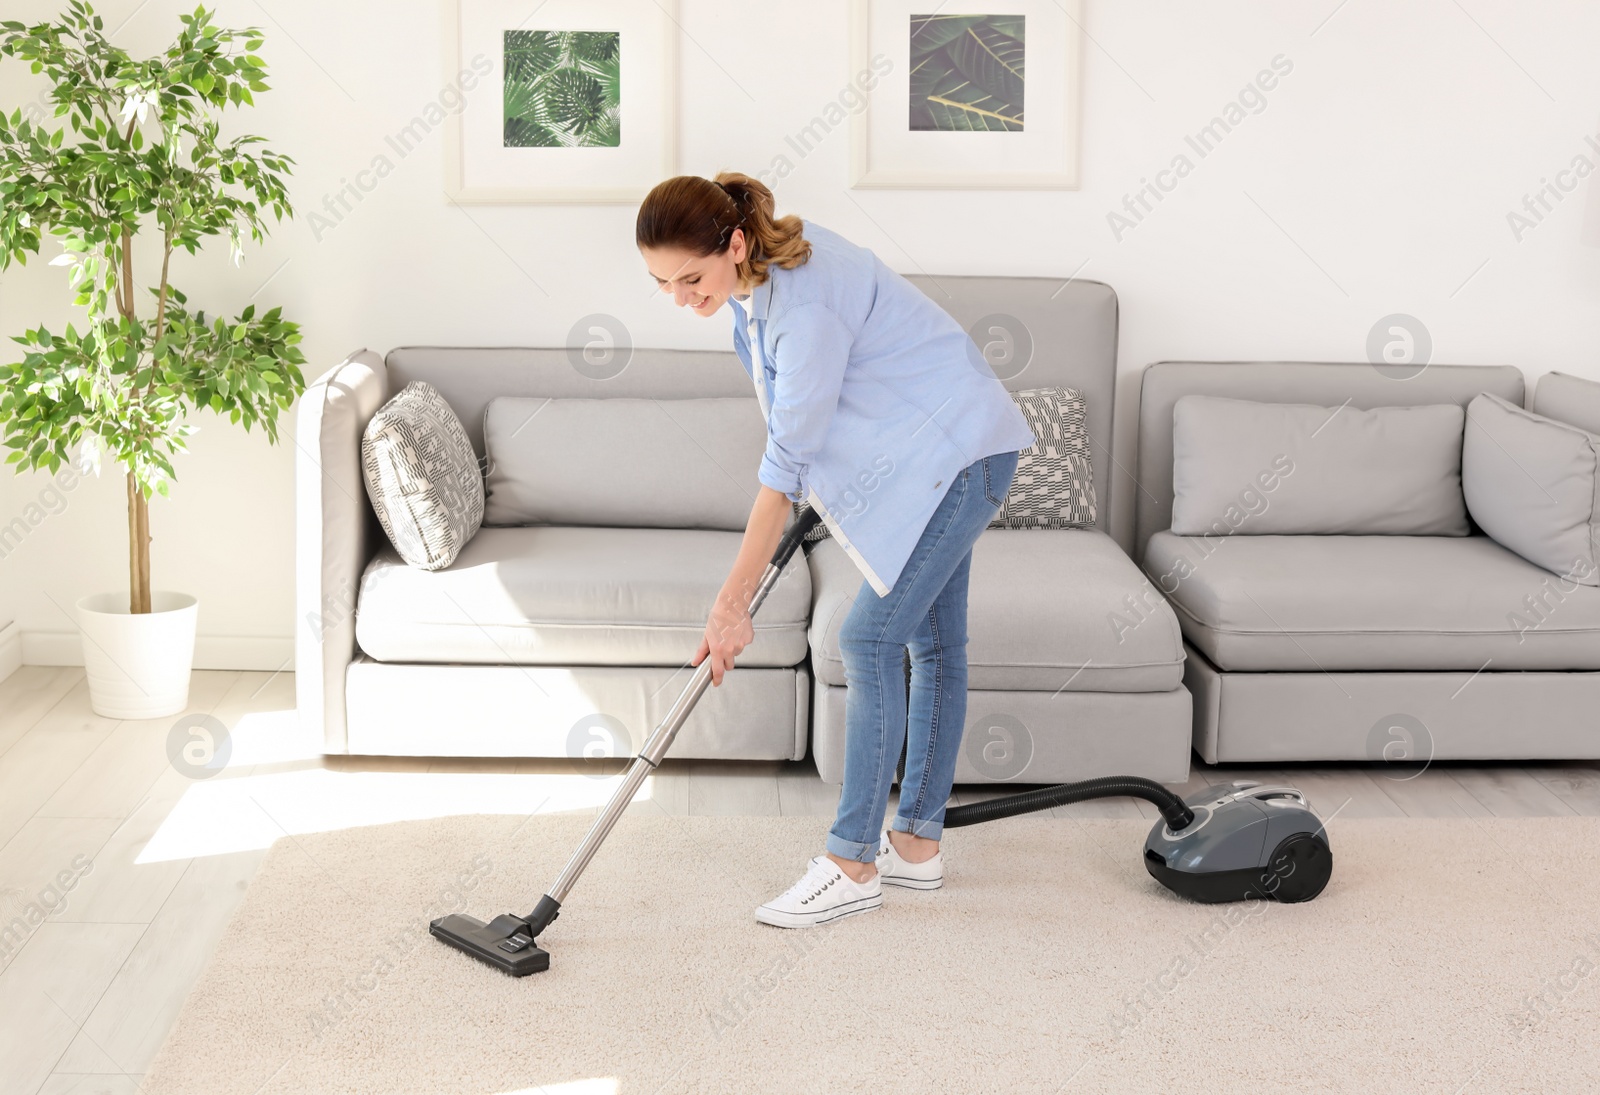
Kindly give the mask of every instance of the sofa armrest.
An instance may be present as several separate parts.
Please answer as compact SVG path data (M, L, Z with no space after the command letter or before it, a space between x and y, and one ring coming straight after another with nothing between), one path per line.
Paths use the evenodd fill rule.
M323 741L326 753L346 753L346 668L355 656L355 610L360 578L382 534L368 499L361 467L361 437L371 417L389 397L386 364L377 353L363 349L353 353L314 382L301 397L296 414L296 563L295 646L296 704L301 726Z

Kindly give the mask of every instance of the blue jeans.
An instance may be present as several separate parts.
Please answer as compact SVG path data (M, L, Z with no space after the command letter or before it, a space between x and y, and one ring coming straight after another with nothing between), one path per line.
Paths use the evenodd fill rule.
M876 856L889 794L902 746L906 746L906 768L892 828L935 840L940 837L963 732L967 700L967 602L972 546L1000 508L1017 468L1017 451L979 458L956 475L890 591L880 599L865 580L841 629L840 645L847 683L845 764L838 814L824 844L828 853L868 863ZM908 716L905 671L906 650L911 662Z

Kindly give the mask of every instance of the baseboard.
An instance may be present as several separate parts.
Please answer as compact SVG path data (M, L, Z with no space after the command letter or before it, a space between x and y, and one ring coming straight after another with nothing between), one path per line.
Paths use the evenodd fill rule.
M21 629L14 620L0 628L0 681L3 681L23 665L23 645Z
M224 636L199 634L196 638L193 668L207 670L293 671L294 639L289 636ZM82 642L78 631L20 631L20 664L37 665L83 665ZM5 655L4 632L0 632L0 658Z

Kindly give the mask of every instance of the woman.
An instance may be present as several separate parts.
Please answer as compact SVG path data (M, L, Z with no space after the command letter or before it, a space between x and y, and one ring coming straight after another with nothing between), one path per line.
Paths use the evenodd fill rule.
M724 171L713 181L697 176L675 176L652 189L637 215L636 241L652 278L681 306L710 317L727 301L734 315L734 345L754 383L769 435L758 473L760 485L736 560L713 606L693 664L709 658L715 687L754 636L747 606L797 501L809 502L865 578L839 636L846 677L846 755L839 808L821 855L812 858L796 885L756 909L757 921L784 927L813 926L880 907L882 883L932 890L943 880L939 842L965 718L967 594L972 545L999 509L1016 469L1019 450L1034 444L1033 430L964 331L939 305L867 250L797 215L776 219L769 188L744 174ZM907 762L896 814L888 829L881 827L903 743ZM908 718L904 670L905 651L912 660Z

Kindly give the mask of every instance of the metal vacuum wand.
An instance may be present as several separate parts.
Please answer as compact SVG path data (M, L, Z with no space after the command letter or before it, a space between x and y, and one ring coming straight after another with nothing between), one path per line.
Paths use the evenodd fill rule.
M708 657L697 668L689 683L647 741L629 768L622 783L548 892L546 898L558 904L563 902L592 857L634 797L646 777L660 765L687 717L705 692L711 679L711 663ZM808 507L785 536L764 572L748 606L748 613L753 617L774 585L804 534L816 523L818 516ZM543 927L535 924L530 913L530 926Z
M538 937L557 916L563 901L637 793L645 778L658 767L687 717L711 682L711 665L709 657L700 663L688 684L631 763L622 782L550 888L526 917L505 914L486 924L470 916L455 913L431 922L429 931L442 941L516 976L548 969L548 954L534 944ZM748 613L753 617L805 537L821 518L810 506L802 508L783 535L749 603Z

